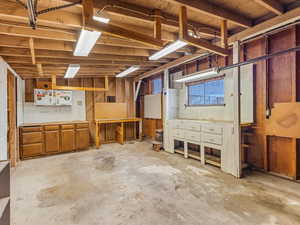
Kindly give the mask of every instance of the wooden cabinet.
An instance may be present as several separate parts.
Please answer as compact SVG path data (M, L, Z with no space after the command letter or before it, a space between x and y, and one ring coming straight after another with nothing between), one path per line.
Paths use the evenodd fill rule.
M59 130L56 130L52 131L45 131L45 151L46 153L59 152L60 150L60 139Z
M90 142L89 129L87 128L84 128L80 129L76 129L76 149L85 149L89 146Z
M66 152L75 150L75 133L74 129L69 129L65 130L61 130L61 148L62 152Z
M87 149L90 143L89 128L88 122L80 122L78 123L71 123L43 124L39 125L25 126L20 128L20 154L22 159L46 155L49 155L64 152L71 152L71 151Z

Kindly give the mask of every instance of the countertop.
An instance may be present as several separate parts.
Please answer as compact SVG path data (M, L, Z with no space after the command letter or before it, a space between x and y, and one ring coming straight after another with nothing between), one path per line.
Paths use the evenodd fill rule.
M24 123L19 125L19 127L37 126L50 125L58 125L67 124L82 123L88 123L88 121L85 121L79 120L77 121L66 121L52 122L36 123Z

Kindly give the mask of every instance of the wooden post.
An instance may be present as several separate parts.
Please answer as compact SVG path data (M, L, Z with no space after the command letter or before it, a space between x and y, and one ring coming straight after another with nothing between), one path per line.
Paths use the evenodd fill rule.
M188 30L187 25L187 8L185 6L181 6L180 8L179 17L179 39L185 40L184 39L187 37L188 33L187 35Z
M234 155L232 156L234 165L235 170L236 168L235 174L236 172L235 176L239 178L242 176L242 169L241 148L241 130L240 126L241 122L240 99L240 67L235 67L233 70L234 93L233 97L234 113L234 120L233 124L234 128ZM233 64L239 63L240 61L240 45L239 41L235 41L233 47Z
M161 18L161 11L159 9L155 9L154 14L155 16L154 21L155 19L154 28L154 38L157 38L155 39L161 40L162 38L162 33Z
M99 149L100 145L100 123L95 122L95 140L96 148Z
M226 49L228 48L228 33L227 24L227 20L222 20L221 23L221 46Z
M34 64L36 64L35 54L34 45L34 41L32 37L30 37L29 40L29 44L32 60L32 64L36 65Z

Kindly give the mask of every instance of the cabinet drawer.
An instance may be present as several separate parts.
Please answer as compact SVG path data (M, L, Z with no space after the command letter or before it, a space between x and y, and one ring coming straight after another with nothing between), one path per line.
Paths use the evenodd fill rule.
M172 128L175 129L184 129L185 127L184 126L184 122L182 121L173 121L170 123Z
M48 125L43 128L47 131L58 130L59 130L59 126L57 125Z
M30 144L43 142L43 137L42 132L33 132L29 133L23 133L22 136L22 144Z
M199 123L190 121L186 121L184 124L184 128L188 130L199 131L201 131L201 125Z
M185 138L184 132L181 130L177 129L173 129L172 133L174 137L181 138Z
M31 127L23 127L21 128L22 132L33 132L42 131L42 127L40 126L35 126Z
M22 145L21 150L22 148L22 157L24 158L29 157L38 156L43 154L43 144L41 143L38 143L34 144Z
M202 131L204 132L216 134L222 134L223 132L223 127L212 125L203 125L202 127Z
M203 142L214 144L221 145L223 144L222 140L222 138L223 140L222 135L211 134L207 133L203 133L202 139L203 137Z
M195 141L200 142L201 140L201 134L200 132L186 131L185 132L185 137L186 139Z
M74 124L65 124L60 126L62 127L60 128L65 129L74 129Z
M76 124L76 128L88 128L89 126L89 124L87 123L78 123L80 124Z

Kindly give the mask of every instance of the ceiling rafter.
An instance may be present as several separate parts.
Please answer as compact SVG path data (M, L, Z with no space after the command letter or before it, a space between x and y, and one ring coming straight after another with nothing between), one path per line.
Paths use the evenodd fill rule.
M210 16L216 18L230 21L231 22L240 26L245 27L247 28L252 26L252 21L244 16L240 15L236 12L231 12L233 11L215 5L203 0L167 0L169 1L178 3L187 7L191 9Z
M284 9L282 4L281 6L281 3L277 0L253 0L257 3L269 10L278 15L280 15L284 13Z
M186 6L182 6L181 5L179 14L180 16L180 21L179 38L187 43L196 47L202 49L218 54L218 55L227 56L229 55L229 53L228 49L223 48L213 44L205 40L195 38L188 35L187 26L187 10Z

